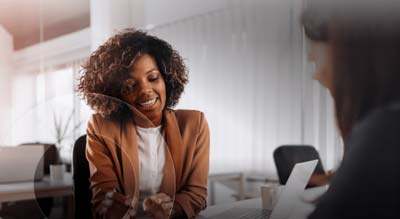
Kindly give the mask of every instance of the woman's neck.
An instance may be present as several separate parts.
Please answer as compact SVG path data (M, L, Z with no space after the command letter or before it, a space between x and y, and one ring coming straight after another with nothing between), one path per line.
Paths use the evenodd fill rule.
M156 127L160 126L162 123L162 115L161 117L153 118L150 119L153 125Z

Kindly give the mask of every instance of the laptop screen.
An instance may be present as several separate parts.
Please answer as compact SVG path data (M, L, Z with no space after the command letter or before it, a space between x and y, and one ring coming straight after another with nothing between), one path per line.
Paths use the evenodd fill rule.
M44 149L43 145L34 145L36 146L22 147L0 147L0 183L16 182L27 181L32 181L39 178L43 177L43 161Z

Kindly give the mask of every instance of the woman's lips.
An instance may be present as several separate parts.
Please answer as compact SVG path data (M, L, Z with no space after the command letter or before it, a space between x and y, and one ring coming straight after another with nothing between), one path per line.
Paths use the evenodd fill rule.
M147 108L153 106L156 102L158 98L156 96L156 98L146 100L146 101L140 102L137 104L141 107Z

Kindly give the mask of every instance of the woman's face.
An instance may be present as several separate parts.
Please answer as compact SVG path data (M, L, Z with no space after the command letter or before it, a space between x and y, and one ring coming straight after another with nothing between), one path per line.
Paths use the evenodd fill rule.
M317 42L313 42L311 41L308 55L309 61L313 63L315 67L314 70L313 78L318 81L321 85L325 87L332 93L333 83L333 72L332 57L331 48L329 44L327 43Z
M143 54L137 57L133 65L132 71L130 73L131 78L129 79L129 83L132 87L132 92L125 98L125 102L126 101L137 109L153 122L153 124L157 126L161 124L163 110L165 106L166 102L166 86L163 78L153 57L147 54Z

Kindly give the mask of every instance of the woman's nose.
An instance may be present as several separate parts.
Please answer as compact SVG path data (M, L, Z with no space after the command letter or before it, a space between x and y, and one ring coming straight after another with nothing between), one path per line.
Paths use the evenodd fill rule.
M152 90L150 85L148 83L144 83L140 85L139 92L140 95L149 94L151 94Z

